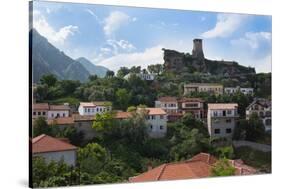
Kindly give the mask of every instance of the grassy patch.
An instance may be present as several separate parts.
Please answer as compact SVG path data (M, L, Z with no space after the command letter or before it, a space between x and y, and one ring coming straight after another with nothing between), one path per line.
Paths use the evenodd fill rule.
M80 101L79 100L79 99L72 97L63 97L65 98L61 98L54 100L49 100L48 102L52 104L58 104L69 103L71 105L78 105Z

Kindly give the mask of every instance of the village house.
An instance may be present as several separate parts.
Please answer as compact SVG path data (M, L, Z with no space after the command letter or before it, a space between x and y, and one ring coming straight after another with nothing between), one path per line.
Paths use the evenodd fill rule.
M193 92L198 92L196 93L205 92L211 94L218 95L222 95L223 93L223 85L214 83L191 83L189 84L185 84L184 87L184 95L187 95L192 93Z
M129 178L129 182L133 183L134 182L160 181L187 179L200 178L204 178L212 176L211 171L217 161L215 157L207 153L199 153L192 158L188 160L180 162L166 163L154 168L150 167L149 166L148 171L136 176ZM252 167L245 165L242 160L229 160L230 165L232 165L235 169L235 175L247 175L256 174L257 170Z
M156 101L155 102L155 107L157 108L161 108L167 113L177 113L178 111L178 102L176 97L164 96L166 97L161 97Z
M52 160L57 162L62 160L67 164L72 166L76 166L77 150L78 148L62 139L55 138L44 134L41 135L36 137L32 139L32 156L34 157L38 156L42 157L48 162L52 161Z
M40 117L44 117L47 119L52 119L60 117L69 117L70 115L70 108L68 104L60 105L50 105L47 103L34 103L32 107L32 112L33 110L32 117L34 119Z
M189 113L193 115L196 119L198 119L203 120L201 119L205 118L204 103L204 101L200 98L183 98L178 101L179 107L179 111L183 114Z
M238 119L238 112L237 114L238 104L236 103L215 103L213 104L208 104L207 123L208 127L208 131L211 138L221 138L232 139L232 136L235 128L236 122L237 117Z
M260 98L256 98L246 109L246 119L249 119L251 114L256 113L263 122L266 131L271 131L271 127L272 123L271 118L271 101L266 99Z
M145 110L147 114L146 117L146 121L148 125L148 135L152 138L160 138L165 136L167 131L167 114L163 109L159 108L138 108L137 112L138 111Z
M244 94L245 95L253 95L254 93L254 89L252 88L242 88L238 86L236 87L225 87L224 89L224 93L227 94L234 94L238 92L240 92Z
M155 74L145 73L130 73L126 75L125 74L124 79L128 80L133 74L142 79L143 80L149 81L153 81L155 78Z
M80 104L78 110L79 114L83 116L86 115L96 115L97 113L101 114L105 112L111 111L112 107L111 102L105 101L98 101L96 102L80 102Z

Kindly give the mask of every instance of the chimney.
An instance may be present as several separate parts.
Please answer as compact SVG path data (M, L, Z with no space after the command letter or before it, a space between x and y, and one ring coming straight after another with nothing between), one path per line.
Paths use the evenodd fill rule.
M203 47L202 43L202 39L194 39L193 42L193 46L192 55L194 58L203 59L204 59L204 55L202 45Z

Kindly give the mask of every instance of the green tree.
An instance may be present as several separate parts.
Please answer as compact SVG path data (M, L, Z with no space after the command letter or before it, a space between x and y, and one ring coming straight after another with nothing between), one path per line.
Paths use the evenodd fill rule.
M46 74L48 75L43 75L40 79L40 83L43 84L45 84L49 87L55 86L56 82L57 84L57 79L55 75L51 74Z
M105 148L96 143L89 143L83 148L79 148L78 153L78 160L81 171L91 174L96 174L100 172L108 159L107 153Z
M33 137L39 136L39 135L43 134L50 135L52 134L52 130L51 129L47 123L45 118L43 117L38 117L38 118L34 120L33 125Z
M131 99L131 94L125 89L118 89L116 93L116 103L119 108L123 110L126 110Z
M89 81L94 81L98 79L98 76L96 75L90 75L89 77Z
M150 65L148 66L148 70L150 73L154 73L158 75L160 75L163 71L163 65L161 64L156 64L154 65Z
M112 128L113 127L114 119L114 113L112 112L106 112L102 114L96 114L95 118L93 122L93 126L91 127L97 131L101 131L103 132L107 130Z
M224 158L219 160L215 163L215 164L213 168L211 170L211 175L214 176L230 176L235 175L235 169L230 163L228 159Z
M109 70L106 72L106 77L109 78L114 76L114 72Z
M138 108L134 106L130 106L127 108L127 112L135 112L137 109Z
M117 77L118 77L122 78L128 74L129 74L130 70L129 68L125 67L120 67L120 68L117 73Z

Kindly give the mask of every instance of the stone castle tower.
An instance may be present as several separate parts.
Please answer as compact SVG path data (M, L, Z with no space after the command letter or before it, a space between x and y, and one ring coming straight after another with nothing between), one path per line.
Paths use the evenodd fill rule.
M193 40L193 44L192 57L195 58L200 59L204 59L204 55L202 45L202 39L195 39Z

